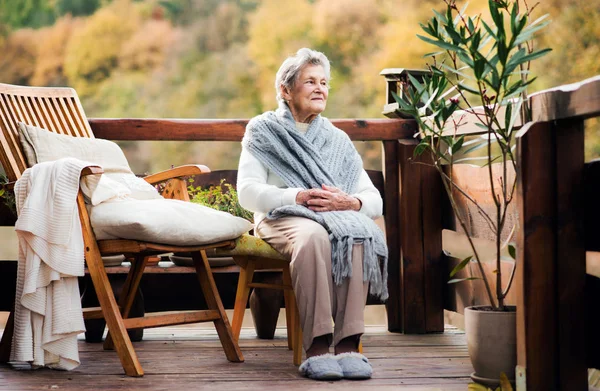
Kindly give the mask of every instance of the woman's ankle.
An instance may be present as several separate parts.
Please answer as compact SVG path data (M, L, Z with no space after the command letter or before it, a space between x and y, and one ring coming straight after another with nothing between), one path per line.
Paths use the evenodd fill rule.
M355 335L344 338L335 346L335 355L346 353L354 352L358 352L359 350L360 335Z
M329 353L329 349L330 345L329 339L327 335L323 335L325 336L320 336L313 339L313 342L310 347L306 352L307 358L311 357L325 354Z

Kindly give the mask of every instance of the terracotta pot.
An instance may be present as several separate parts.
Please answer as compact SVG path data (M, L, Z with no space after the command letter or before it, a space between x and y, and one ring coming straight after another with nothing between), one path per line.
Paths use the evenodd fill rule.
M516 361L516 307L507 305L507 311L489 311L481 310L484 306L474 306L465 308L465 326L469 355L475 371L471 376L473 381L490 386L495 386L499 384L500 375L503 371L514 385Z

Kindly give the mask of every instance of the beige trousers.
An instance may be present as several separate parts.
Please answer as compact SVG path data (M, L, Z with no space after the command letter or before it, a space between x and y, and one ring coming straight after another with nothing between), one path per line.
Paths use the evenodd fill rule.
M307 218L291 216L273 220L263 220L256 229L259 236L274 248L289 259L292 281L300 316L300 322L303 332L303 346L307 351L315 337L327 335L331 344L332 333L334 346L347 337L364 333L364 311L368 290L368 282L363 282L363 256L362 245L355 245L353 249L353 268L352 277L345 279L340 287L334 283L331 268L331 246L328 233L321 225Z

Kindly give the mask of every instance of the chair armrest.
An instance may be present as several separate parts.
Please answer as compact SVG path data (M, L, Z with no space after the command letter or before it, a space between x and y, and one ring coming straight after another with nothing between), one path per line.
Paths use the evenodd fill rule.
M207 173L211 172L209 168L203 165L184 165L163 171L144 177L147 182L151 184L156 184L170 179L200 174Z

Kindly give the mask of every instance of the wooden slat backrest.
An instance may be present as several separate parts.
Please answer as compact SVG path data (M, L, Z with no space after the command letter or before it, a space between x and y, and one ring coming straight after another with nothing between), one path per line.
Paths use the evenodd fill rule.
M55 133L68 135L76 137L94 137L76 92L74 89L61 87L30 87L9 85L0 83L0 161L10 181L14 181L19 178L27 167L20 145L18 137L18 122L39 127Z

